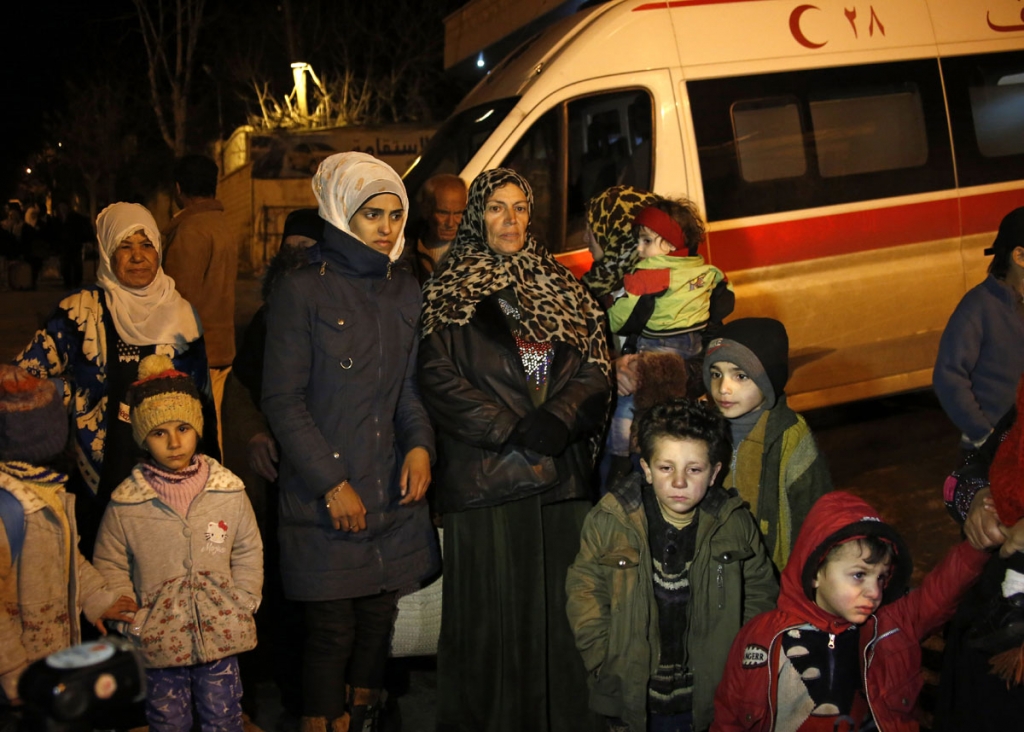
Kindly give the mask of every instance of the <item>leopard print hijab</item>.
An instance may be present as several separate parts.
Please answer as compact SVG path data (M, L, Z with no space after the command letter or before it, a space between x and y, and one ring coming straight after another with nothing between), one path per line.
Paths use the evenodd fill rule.
M582 281L596 297L602 297L617 288L625 273L632 270L639 260L633 229L633 220L640 211L657 201L656 195L627 186L617 186L608 189L590 200L587 213L588 223L598 243L604 252L604 257L593 265L590 271L583 276Z
M561 341L573 347L599 365L606 376L610 376L610 364L605 336L603 332L604 314L594 299L566 268L561 264L527 232L524 247L512 255L500 255L488 246L484 214L485 204L495 190L507 184L518 185L526 195L531 216L534 200L530 184L513 170L503 168L486 171L477 176L470 187L467 207L445 263L425 285L422 337L449 325L465 325L471 320L480 301L495 292L511 287L516 293L521 313L521 324L528 338L538 342Z

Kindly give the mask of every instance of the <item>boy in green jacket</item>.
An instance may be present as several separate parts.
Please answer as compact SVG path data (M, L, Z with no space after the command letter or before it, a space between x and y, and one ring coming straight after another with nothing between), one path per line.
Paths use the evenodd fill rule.
M787 406L784 390L789 375L788 354L788 335L782 322L769 318L741 318L725 324L707 346L704 364L704 382L709 395L730 424L732 455L723 479L725 488L735 488L750 508L765 539L770 556L780 572L785 566L804 518L817 499L832 489L830 473L805 420Z
M726 420L708 405L682 399L655 405L640 418L637 429L642 471L620 479L587 517L581 535L581 549L567 577L568 615L589 676L590 708L608 718L609 730L703 730L711 726L714 696L732 640L744 622L775 605L778 589L775 573L754 520L734 491L727 491L715 482L729 453Z

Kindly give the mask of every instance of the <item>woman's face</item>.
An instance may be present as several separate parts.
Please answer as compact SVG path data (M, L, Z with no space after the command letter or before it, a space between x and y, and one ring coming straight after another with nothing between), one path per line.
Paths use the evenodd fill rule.
M511 182L496 189L486 201L484 208L484 220L487 232L487 242L490 249L500 254L512 254L521 250L525 243L525 236L529 221L529 206L526 194L520 187Z
M159 255L155 246L141 228L120 242L114 251L111 264L115 276L120 283L126 287L133 288L142 288L148 286L155 278L159 268Z
M405 215L405 211L398 196L390 193L383 193L368 199L349 221L349 225L354 234L367 246L385 255L389 255L402 231Z

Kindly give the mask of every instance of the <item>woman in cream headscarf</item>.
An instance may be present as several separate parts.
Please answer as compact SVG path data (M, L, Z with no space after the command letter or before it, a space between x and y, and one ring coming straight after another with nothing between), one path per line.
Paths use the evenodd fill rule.
M170 356L177 370L191 375L204 399L204 416L207 425L216 424L208 386L209 373L201 327L191 306L176 292L173 280L164 273L161 264L161 240L157 224L145 206L129 203L114 203L103 210L95 221L101 254L96 283L69 294L14 362L32 374L64 380L64 400L72 412L76 465L68 487L79 496L76 505L82 552L91 557L95 534L112 490L129 475L140 454L133 440L124 397L128 386L136 379L139 360L155 352ZM216 430L206 428L201 450L218 458Z
M320 263L290 273L276 286L269 299L262 395L262 410L281 448L279 539L285 596L305 605L303 730L360 729L376 715L399 590L416 584L437 570L440 556L425 500L433 454L433 431L416 389L417 327L422 304L418 284L410 272L392 267L400 252L408 202L402 181L390 167L363 153L340 153L324 160L312 182L324 223ZM346 705L346 685L352 690Z

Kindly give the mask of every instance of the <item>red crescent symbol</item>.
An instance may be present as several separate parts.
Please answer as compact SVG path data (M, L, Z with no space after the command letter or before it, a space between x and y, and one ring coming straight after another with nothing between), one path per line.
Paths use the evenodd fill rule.
M1024 25L1008 26L1004 26L992 23L990 16L991 11L988 11L986 16L987 22L990 28L991 29L998 32L1012 32L1024 30ZM1024 8L1021 11L1021 20L1024 21Z
M810 5L800 5L795 8L790 15L789 24L791 33L797 42L806 47L812 49L816 49L824 46L828 42L816 43L812 42L805 36L800 28L800 20L803 14L808 10L820 10L816 6Z

